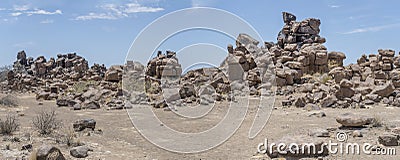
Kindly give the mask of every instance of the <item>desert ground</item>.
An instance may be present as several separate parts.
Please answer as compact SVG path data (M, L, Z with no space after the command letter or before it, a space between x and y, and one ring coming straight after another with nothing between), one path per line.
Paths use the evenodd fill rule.
M257 108L257 98L253 97L250 102L249 109L245 120L237 132L233 136L220 146L204 152L195 154L182 154L170 152L157 147L149 142L139 134L132 124L126 110L107 110L103 109L93 110L83 110L75 111L65 107L58 107L54 101L48 101L38 102L33 95L17 94L19 106L15 107L0 106L0 117L4 117L8 114L16 114L20 123L20 127L13 135L7 136L2 136L1 150L0 151L2 159L19 159L28 158L32 152L28 151L21 151L22 146L30 144L35 148L44 144L58 146L66 159L74 159L69 153L70 146L57 142L56 134L48 136L41 136L32 126L32 120L40 110L55 110L57 114L57 119L62 121L63 127L56 131L56 133L64 133L71 127L73 122L79 119L92 118L97 122L95 131L87 130L76 133L74 140L89 146L93 151L89 152L89 156L85 158L93 160L102 159L176 159L270 159L267 155L263 154L257 153L257 144L264 142L265 137L270 141L278 140L286 135L307 135L311 130L318 129L329 129L330 136L323 139L335 141L335 132L341 130L351 134L353 129L339 129L341 125L335 121L335 117L346 112L358 113L381 118L382 127L371 127L357 128L363 135L363 137L355 137L349 136L348 142L356 143L369 143L379 145L377 140L378 136L390 128L400 126L400 108L396 107L378 106L369 106L365 109L323 109L316 112L325 112L327 117L309 116L313 111L307 111L302 108L290 107L284 107L281 105L282 97L277 97L273 111L267 125L256 138L251 140L247 138L248 131L250 127ZM216 124L226 112L228 107L227 102L217 103L209 115L205 116L203 121L185 121L170 111L154 108L156 114L164 124L173 128L187 132L197 132L200 130L205 129ZM361 153L361 155L329 155L318 159L391 159L395 160L399 158L398 155L375 156L367 155ZM400 147L396 146L395 149L400 151ZM182 124L194 124L192 125L180 125ZM13 139L19 139L16 143ZM143 107L153 107L149 105Z

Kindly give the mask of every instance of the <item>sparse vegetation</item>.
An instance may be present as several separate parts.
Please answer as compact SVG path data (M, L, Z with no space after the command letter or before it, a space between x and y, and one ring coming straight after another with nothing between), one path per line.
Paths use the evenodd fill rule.
M371 124L372 124L372 127L383 127L384 126L383 119L380 117L376 115L375 115L373 120Z
M76 141L77 135L73 129L69 127L70 128L66 128L62 131L61 132L58 136L55 137L57 137L56 142L61 144L65 144L70 147L73 146L77 146L76 143Z
M332 77L329 75L325 73L325 74L318 73L314 73L312 76L314 80L319 82L323 84L327 84L327 81L328 83L331 79L332 81Z
M9 135L16 131L19 127L20 125L16 116L14 115L8 114L5 119L5 120L0 119L0 133L2 134Z
M8 95L6 96L1 98L0 101L0 105L6 106L9 107L17 107L18 105L18 100L19 102L18 98L13 95Z
M88 83L86 82L78 82L74 84L70 90L70 92L76 93L78 94L86 92L88 89Z
M94 87L96 86L98 82L94 81L80 81L82 82L78 82L73 85L69 90L69 92L76 93L76 94L80 94L86 92L90 87Z
M326 84L328 81L332 80L332 77L327 74L323 74L320 78L320 82L324 84Z
M55 111L53 110L49 111L42 111L38 113L36 117L35 116L33 120L33 124L34 128L36 128L40 134L45 135L51 134L53 131L59 129L61 126L61 121L57 119L57 115Z

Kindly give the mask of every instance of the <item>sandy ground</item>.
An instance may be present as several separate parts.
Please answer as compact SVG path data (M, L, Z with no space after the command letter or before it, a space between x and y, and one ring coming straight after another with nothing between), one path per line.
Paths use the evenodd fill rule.
M257 104L258 100L255 98L251 99L249 108L246 117L241 126L234 135L224 143L213 149L199 153L193 154L183 154L170 152L160 148L147 141L133 126L126 110L103 110L105 109L73 111L68 108L61 108L57 107L54 101L47 101L40 105L32 95L18 95L20 102L20 106L15 108L8 108L0 105L0 118L9 113L24 115L19 117L21 128L11 137L19 137L22 142L13 142L5 140L10 136L3 136L3 140L0 145L2 159L13 159L12 154L31 154L25 151L19 151L22 145L31 144L36 148L43 144L51 144L60 148L63 154L69 159L75 159L69 155L69 147L64 144L59 144L52 138L40 136L32 127L32 120L36 115L37 112L44 109L48 110L55 109L58 114L58 118L63 122L64 128L59 131L61 133L71 126L73 122L79 119L92 118L97 121L96 130L102 130L90 133L78 133L78 140L93 149L93 150L86 159L94 160L103 159L109 160L132 159L250 159L271 159L266 155L256 153L258 144L264 142L266 138L270 141L275 141L286 135L307 135L310 129L320 128L323 129L341 127L334 118L338 115L347 112L360 113L380 118L385 125L389 127L396 126L400 126L400 108L396 108L383 106L373 106L368 109L323 109L327 116L322 118L316 117L309 117L309 112L302 109L293 107L289 108L282 107L280 101L283 97L277 97L275 104L275 108L268 123L256 138L252 139L247 138L249 130L257 110ZM182 117L176 116L173 112L162 109L154 109L155 113L163 123L163 125L185 132L196 132L203 131L212 127L217 124L226 113L229 106L227 102L222 103L218 103L212 111L206 116L200 119L194 120L186 120ZM363 137L349 137L348 142L350 142L378 144L377 140L379 135L383 133L387 127L378 128L366 128L362 129ZM399 155L384 156L360 155L331 155L322 158L325 159L378 159L393 160L400 159ZM325 138L326 142L330 140L335 141L335 134L329 138ZM31 139L26 141L24 138L29 132ZM5 150L6 145L10 145L12 152ZM400 152L400 147L397 146L395 151ZM351 132L351 130L343 130L347 132Z

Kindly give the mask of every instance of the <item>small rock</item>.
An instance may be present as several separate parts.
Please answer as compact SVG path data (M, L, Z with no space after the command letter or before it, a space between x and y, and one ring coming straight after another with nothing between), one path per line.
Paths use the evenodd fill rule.
M312 111L321 110L321 109L318 105L309 103L305 105L304 109L308 111Z
M328 130L324 129L314 129L309 131L309 135L313 137L330 137L329 132Z
M309 117L313 117L314 116L319 118L323 117L327 117L326 116L325 112L319 111L314 111L310 112L311 113L307 116Z
M90 151L94 151L86 146L77 146L79 147L75 147L70 150L71 157L72 156L76 158L86 158L88 156L88 152Z
M398 146L399 144L399 142L398 142L400 138L399 135L392 133L384 133L384 134L378 137L378 139L379 143L385 146Z
M360 131L356 130L354 132L353 130L352 136L355 137L363 137L362 133Z

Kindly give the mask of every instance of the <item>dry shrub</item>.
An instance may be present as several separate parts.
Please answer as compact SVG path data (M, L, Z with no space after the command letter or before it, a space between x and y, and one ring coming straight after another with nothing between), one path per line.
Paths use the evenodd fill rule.
M5 119L4 121L0 119L0 133L2 134L9 135L16 131L19 127L20 125L18 121L18 118L14 115L8 114Z
M6 96L1 98L0 101L0 105L6 106L9 107L17 107L18 105L18 100L19 102L18 98L13 95L8 95Z
M36 128L39 133L43 135L47 135L52 133L53 131L58 129L61 128L62 124L60 120L58 120L56 112L53 110L49 111L42 111L38 113L36 117L35 116L32 122L33 122L33 127Z
M380 116L376 115L375 115L371 124L372 124L372 127L381 127L385 126L385 123L384 125L383 120Z

